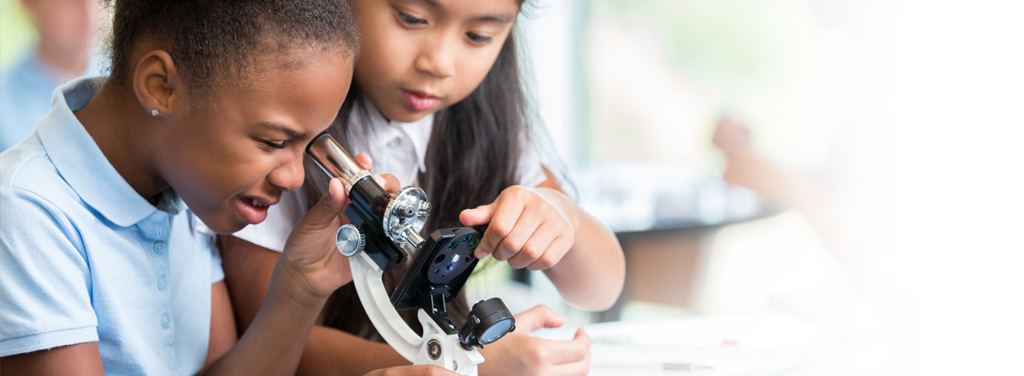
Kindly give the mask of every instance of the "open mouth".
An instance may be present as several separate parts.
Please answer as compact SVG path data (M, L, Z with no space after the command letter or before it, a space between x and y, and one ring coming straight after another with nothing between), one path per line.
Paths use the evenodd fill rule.
M256 199L247 199L251 201L251 205L256 208L265 208L270 206L268 205L264 205L261 203Z
M268 208L274 204L268 201L253 197L249 197L237 196L235 201L236 203L236 210L243 221L249 224L256 224L260 223L266 219Z

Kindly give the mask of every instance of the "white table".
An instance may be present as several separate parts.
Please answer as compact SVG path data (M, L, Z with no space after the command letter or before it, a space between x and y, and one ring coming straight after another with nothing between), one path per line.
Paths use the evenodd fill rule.
M743 315L689 317L643 322L615 322L583 326L593 340L591 375L699 375L704 376L821 375L874 374L872 369L881 353L877 344L843 338L783 313L760 313ZM536 336L553 339L571 339L575 327L535 331Z

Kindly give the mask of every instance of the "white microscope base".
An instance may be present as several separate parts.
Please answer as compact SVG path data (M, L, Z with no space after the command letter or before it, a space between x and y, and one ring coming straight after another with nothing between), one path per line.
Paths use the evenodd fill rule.
M351 271L358 296L369 318L382 337L402 356L415 364L433 364L466 376L477 376L477 364L484 362L484 358L476 349L466 350L460 345L456 335L447 335L423 309L418 310L418 318L423 328L423 337L418 336L405 322L391 303L382 281L382 271L365 251L361 251L349 258Z

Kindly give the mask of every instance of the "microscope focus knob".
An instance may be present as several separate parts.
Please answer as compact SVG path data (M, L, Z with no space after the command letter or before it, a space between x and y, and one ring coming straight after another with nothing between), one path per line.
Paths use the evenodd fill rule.
M365 238L359 228L351 224L346 224L339 228L336 234L336 245L338 249L344 256L349 257L355 256L365 248Z

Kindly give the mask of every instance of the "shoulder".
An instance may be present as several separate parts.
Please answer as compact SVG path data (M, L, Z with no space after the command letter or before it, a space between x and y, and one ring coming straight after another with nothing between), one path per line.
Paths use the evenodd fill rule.
M63 201L67 199L78 201L78 197L61 175L40 143L34 135L29 139L2 153L0 164L0 192L4 192L7 198L18 197L39 199L49 201Z
M0 235L9 240L14 236L24 236L28 233L53 232L59 231L72 238L77 238L72 219L67 212L76 212L73 208L81 208L80 212L88 216L88 212L80 198L61 176L41 146L36 142L30 140L0 154L0 196L0 221L5 225Z

